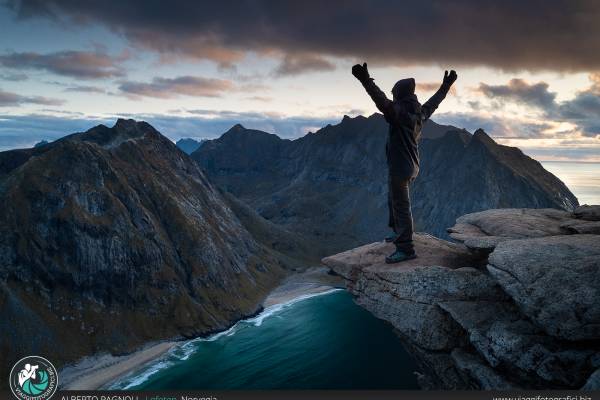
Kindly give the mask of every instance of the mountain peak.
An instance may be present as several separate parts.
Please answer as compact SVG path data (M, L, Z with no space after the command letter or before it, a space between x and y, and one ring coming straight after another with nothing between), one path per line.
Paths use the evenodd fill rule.
M496 142L481 128L478 128L475 132L473 136L473 140L475 140L484 144L489 144L487 145L494 144L495 146Z
M84 132L71 135L65 137L59 140L75 140L94 143L107 148L111 147L115 147L128 140L146 137L150 134L154 137L160 137L161 135L151 125L146 122L120 118L111 129L104 125L99 125Z
M152 126L146 122L142 121L138 121L133 119L127 119L119 118L113 127L116 132L122 134L137 134L134 136L138 136L141 132L142 134L149 130L155 130Z
M130 119L118 118L114 126L114 128L118 129L119 128L123 129L124 128L129 128L134 127L137 123L137 121L133 119Z
M58 140L39 149L25 149L0 152L0 203L4 207L0 217L0 324L4 333L5 321L15 320L20 312L45 324L38 326L49 340L28 340L29 324L12 324L12 335L0 334L0 343L5 359L17 359L21 351L28 354L38 351L65 364L99 351L127 352L149 340L203 335L229 325L247 315L254 315L265 297L285 274L283 268L288 259L279 259L252 236L194 161L177 150L172 142L146 123L122 119L111 128L102 125ZM122 282L135 282L141 288L151 288L143 294L121 295ZM96 329L111 323L121 327L123 335L115 339L109 330ZM78 305L86 313L62 311L61 303ZM15 276L14 287L4 285L7 277ZM81 335L78 328L84 325L93 335ZM168 284L156 285L156 277L166 277ZM5 362L0 362L0 375L8 374ZM162 326L159 330L145 330L153 322ZM234 236L241 246L236 246L230 238ZM12 245L24 237L22 246ZM62 338L60 347L53 338ZM45 293L61 293L56 298ZM174 309L186 310L182 313L172 313ZM48 309L61 311L48 313Z
M240 123L236 123L232 128L230 128L228 132L238 132L246 130L246 128L242 125Z

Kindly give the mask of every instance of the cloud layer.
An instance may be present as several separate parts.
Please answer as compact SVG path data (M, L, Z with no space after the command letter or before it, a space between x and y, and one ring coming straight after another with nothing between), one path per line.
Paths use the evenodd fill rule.
M485 97L502 102L510 101L536 108L544 118L556 122L566 122L577 126L584 136L593 137L600 137L600 80L597 74L592 74L590 78L593 83L590 87L577 93L573 99L557 102L556 93L550 92L548 83L542 82L530 84L520 79L513 79L505 85L492 86L481 83L478 89Z
M47 71L59 75L81 79L99 79L106 78L121 77L125 75L124 69L119 66L120 62L123 61L123 57L113 57L107 54L100 52L78 51L63 51L46 54L42 54L34 52L16 52L0 55L0 65L9 68L20 70L25 69Z
M182 77L170 78L155 77L151 82L123 81L119 86L120 91L126 95L133 96L140 96L160 98L171 98L181 95L201 97L219 97L222 93L232 89L234 85L231 81L227 80L207 78L191 76L180 76Z
M488 85L482 82L478 89L483 95L494 99L514 101L542 108L549 107L554 107L556 94L549 92L549 85L544 82L533 84L529 84L521 79L512 79L505 85Z
M303 73L319 71L330 71L335 69L335 65L329 61L320 56L311 54L307 55L300 55L294 54L292 55L286 55L279 66L274 71L276 76L285 76L298 75Z
M0 107L13 107L18 106L25 103L32 104L41 105L58 106L64 104L63 100L51 98L40 96L25 96L10 92L7 92L0 89Z
M175 54L213 60L226 65L241 59L248 50L264 54L307 54L367 59L371 62L401 65L419 64L482 65L509 70L546 70L569 71L600 70L600 3L592 0L558 0L554 1L486 0L475 2L469 0L420 2L408 1L363 0L331 1L274 2L267 0L244 1L195 1L174 0L169 2L128 1L28 0L12 0L10 4L23 18L32 16L51 17L67 23L99 23L121 33L136 45L165 54ZM281 71L295 71L294 63L288 62Z

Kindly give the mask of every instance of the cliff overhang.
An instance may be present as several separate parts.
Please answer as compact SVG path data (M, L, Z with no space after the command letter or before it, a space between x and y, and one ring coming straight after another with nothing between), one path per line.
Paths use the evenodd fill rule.
M322 262L345 279L347 288L355 297L356 302L379 318L389 322L419 365L419 381L422 387L432 389L451 389L572 388L598 389L600 374L600 233L597 228L600 206L584 206L572 213L550 209L513 209L491 210L465 215L449 230L451 237L462 243L453 243L424 234L415 234L416 259L393 265L385 264L384 257L393 251L393 245L380 242L367 245L325 258Z

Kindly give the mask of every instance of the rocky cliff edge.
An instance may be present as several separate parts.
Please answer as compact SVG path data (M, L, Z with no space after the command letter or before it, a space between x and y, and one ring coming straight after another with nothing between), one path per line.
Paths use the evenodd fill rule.
M549 388L600 389L600 206L581 206L572 213L551 209L498 209L464 215L449 231L451 237L461 243L453 243L423 234L416 234L415 241L419 258L395 265L385 265L384 256L393 251L393 245L380 242L367 245L325 258L322 262L345 279L347 288L354 296L357 303L393 326L407 349L417 361L420 385L427 389L470 389Z

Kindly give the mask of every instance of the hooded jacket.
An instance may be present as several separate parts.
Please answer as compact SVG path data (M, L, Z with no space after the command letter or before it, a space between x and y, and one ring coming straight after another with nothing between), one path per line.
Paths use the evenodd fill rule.
M415 89L415 82L413 78L403 79L397 82L392 89L393 101L389 100L374 82L373 77L360 81L379 110L384 116L389 125L389 132L386 145L387 162L390 175L413 180L419 173L419 162L418 141L421 135L422 126L438 107L449 91L450 85L442 84L438 91L422 106L414 93Z

